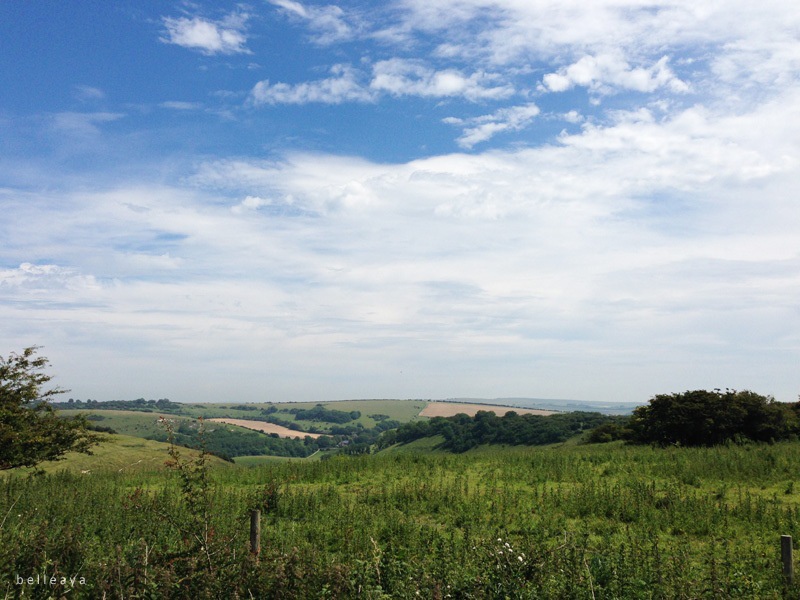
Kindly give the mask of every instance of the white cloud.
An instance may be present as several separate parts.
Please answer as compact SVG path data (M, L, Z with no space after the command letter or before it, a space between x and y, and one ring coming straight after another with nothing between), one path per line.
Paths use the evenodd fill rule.
M345 102L368 102L374 99L373 94L359 82L359 73L349 65L334 65L331 69L332 77L315 81L296 84L278 83L272 84L267 80L258 82L251 91L250 100L256 106L266 104L302 104L316 102L328 104L337 104Z
M61 132L80 137L90 137L100 134L100 125L113 122L123 118L127 115L121 113L99 112L88 113L74 112L64 112L55 114L52 119L52 123L55 129Z
M272 204L270 200L262 198L258 196L252 196L248 195L242 202L231 209L233 213L238 214L248 211L253 211Z
M471 148L477 144L488 140L496 134L506 131L517 131L525 128L530 125L534 118L540 114L540 109L532 102L524 105L502 108L491 114L465 119L452 117L444 119L446 123L463 127L463 133L457 140L460 146L467 148Z
M79 100L85 102L102 100L105 99L106 95L104 91L98 88L86 85L77 85L73 87L75 97Z
M434 98L449 98L460 97L472 101L504 99L514 93L513 87L506 84L495 85L497 79L495 75L479 72L466 76L455 69L434 70L420 61L401 59L391 59L377 62L372 68L372 75L369 83L364 83L368 76L350 65L338 64L331 68L332 77L320 80L295 84L273 83L266 80L257 83L251 91L250 100L254 105L273 104L302 104L314 102L337 104L345 102L373 102L385 94L396 96L414 96Z
M163 22L167 32L167 37L161 38L164 42L181 46L188 49L197 50L207 55L224 54L251 53L246 47L247 37L244 30L249 16L242 13L233 13L220 21L214 21L198 17L187 18L183 17L178 18L164 17Z
M0 288L19 288L41 292L51 293L60 290L80 291L87 290L96 290L101 287L92 275L81 275L76 269L52 264L34 264L26 262L15 269L0 270ZM52 296L53 301L58 301L58 296Z
M447 97L462 97L471 101L505 99L514 93L513 87L506 83L498 84L498 75L478 71L467 76L455 69L434 70L421 61L396 58L377 62L373 67L373 77L370 85L371 89L396 96Z
M204 164L181 186L120 187L91 193L79 189L4 201L10 220L1 224L5 250L36 266L35 253L59 256L70 272L39 273L33 268L3 271L0 316L9 343L44 343L51 358L71 365L69 353L51 354L49 348L68 348L85 362L100 353L145 374L160 397L210 399L231 388L220 372L236 379L238 399L264 399L263 379L269 379L272 398L301 399L361 396L513 395L519 393L636 401L679 385L748 387L794 400L799 327L795 301L800 293L800 216L794 204L800 189L800 93L795 90L750 112L723 116L699 105L663 119L646 110L617 112L611 124L585 123L582 130L548 145L517 150L438 156L393 165L320 154L288 154L278 161L232 159ZM103 389L96 375L78 364L73 371L83 389ZM68 277L56 294L46 278ZM497 110L485 122L504 122ZM414 381L397 379L403 369Z
M744 101L763 92L764 85L773 88L796 82L800 60L796 32L800 24L800 11L790 9L782 0L754 3L743 0L698 3L685 0L664 0L656 3L601 0L590 2L555 0L524 2L516 0L448 0L440 2L401 0L401 21L387 26L387 39L407 44L421 37L433 36L442 57L487 63L500 73L525 65L552 65L546 86L554 91L576 85L612 85L622 89L647 90L664 87L681 93L687 84L694 92L712 93L721 98L744 95ZM671 56L676 73L656 64L665 56Z
M556 73L546 74L543 78L544 85L550 92L563 92L575 86L582 86L601 93L610 93L622 89L640 92L653 92L660 88L667 88L674 93L684 93L689 91L689 86L675 76L668 65L668 57L662 57L655 64L648 68L630 66L618 53L607 53L594 56L587 55L567 67L561 69Z
M182 111L186 111L197 110L202 108L202 104L197 102L177 101L166 101L159 104L160 107L165 108Z
M320 45L327 45L346 40L351 39L358 27L349 22L345 12L339 6L333 5L318 6L308 5L292 0L268 0L274 5L279 7L288 15L302 20L308 23L309 28L314 32L313 41Z

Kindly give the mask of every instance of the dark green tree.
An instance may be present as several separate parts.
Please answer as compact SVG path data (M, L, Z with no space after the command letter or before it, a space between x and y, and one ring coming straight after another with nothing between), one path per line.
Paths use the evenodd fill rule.
M746 439L757 441L770 441L784 439L797 433L798 419L791 405L778 403L773 398L748 391L693 390L682 393L657 395L650 400L648 405L636 408L629 422L633 441L663 445L678 444L689 446L711 446L731 440Z
M89 432L87 420L81 416L70 418L59 418L47 400L66 391L58 388L42 389L52 377L44 372L49 363L45 357L37 356L37 347L33 346L25 349L21 354L13 353L7 358L0 356L0 471L24 466L31 467L45 461L59 460L66 452L75 451L90 453L89 449L101 439L98 435Z

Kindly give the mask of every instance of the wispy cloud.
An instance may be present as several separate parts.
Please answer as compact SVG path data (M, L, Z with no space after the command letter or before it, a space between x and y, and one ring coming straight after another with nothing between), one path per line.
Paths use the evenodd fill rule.
M434 70L420 61L401 59L391 59L377 62L369 75L349 65L339 64L331 68L332 77L314 81L295 84L271 83L267 80L258 82L251 91L250 99L253 104L301 104L315 102L334 104L345 102L372 102L384 95L435 98L463 98L470 101L491 100L506 98L515 92L509 84L498 84L496 75L479 72L466 75L455 69Z
M177 101L166 101L159 104L160 107L170 109L182 111L189 111L202 109L203 105L197 102Z
M472 148L477 144L491 139L494 135L506 131L518 131L530 125L541 112L538 106L532 102L524 105L502 108L491 114L465 119L454 117L444 119L445 123L458 126L463 128L463 132L457 141L462 148Z
M320 6L303 4L294 0L269 0L270 3L278 7L287 15L305 22L312 32L312 40L318 45L327 45L351 39L359 28L352 17L348 18L343 9L336 5L328 5Z
M106 95L104 91L96 87L85 85L76 85L73 89L74 96L79 100L83 102L97 101L105 99Z
M246 47L247 37L245 31L248 15L244 13L232 13L223 19L218 21L210 20L199 17L164 17L163 22L167 36L162 38L162 42L178 45L187 49L196 50L208 55L221 54L251 54L250 50Z
M254 105L275 104L302 104L316 102L328 104L338 104L344 102L368 102L374 100L374 94L359 81L360 77L358 71L347 65L336 65L331 68L331 77L315 81L296 84L278 83L273 84L266 80L258 82L251 91L250 100Z
M126 117L124 113L96 112L87 113L81 112L64 112L53 115L52 122L54 128L64 133L77 136L94 136L100 134L100 125L113 122Z

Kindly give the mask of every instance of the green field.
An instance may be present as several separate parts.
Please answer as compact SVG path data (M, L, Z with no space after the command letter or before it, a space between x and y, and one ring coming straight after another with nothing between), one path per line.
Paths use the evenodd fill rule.
M481 447L459 455L430 451L435 442L419 440L378 454L308 461L266 461L253 467L212 467L206 480L195 471L108 470L86 474L61 472L40 477L12 476L0 480L0 593L7 597L172 598L514 598L592 599L681 598L797 598L799 590L786 588L781 575L779 535L800 535L799 443L733 445L702 449L568 444L546 447ZM15 583L15 578L43 572L83 576L85 584L47 587ZM262 510L261 552L258 561L248 553L249 510Z
M68 453L63 460L43 463L37 468L49 474L64 471L86 475L94 475L106 472L119 472L128 473L144 471L161 471L165 469L165 463L168 459L169 444L127 435L104 435L104 441L93 448L91 455L79 453ZM208 460L216 467L228 466L230 464L211 456ZM179 451L189 457L199 455L197 451L183 448ZM19 469L20 472L32 473L35 469ZM0 471L0 475L9 475L9 471Z

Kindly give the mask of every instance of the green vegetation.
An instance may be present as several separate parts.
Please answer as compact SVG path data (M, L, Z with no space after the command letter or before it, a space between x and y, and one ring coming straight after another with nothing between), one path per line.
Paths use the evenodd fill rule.
M289 409L288 412L295 415L295 419L309 421L321 421L340 424L350 422L361 417L360 411L353 411L349 412L329 409L320 404L318 404L311 409L301 409L297 408Z
M180 414L161 421L170 444L111 435L93 457L75 453L43 475L31 476L28 469L9 469L0 480L0 593L7 597L144 598L304 598L649 599L795 598L798 592L781 577L779 535L800 535L800 492L795 491L798 441L758 442L791 437L797 433L797 408L748 392L713 391L657 396L628 419L580 412L547 416L490 413L400 422L391 409L308 406L246 405L216 406L213 410L288 420L344 431L338 455L316 451L336 438L293 440L311 460L258 456L286 440L195 420L199 406L170 407ZM93 423L137 431L155 425L146 402L137 412L113 416L97 410L89 414ZM260 509L263 530L258 556L248 551L249 513ZM215 461L205 450L222 450L227 440L241 457L238 465ZM593 442L624 438L649 444L578 444L585 435ZM175 443L193 444L203 450L179 450ZM37 581L42 573L54 583Z
M711 446L736 440L771 441L790 439L800 433L800 403L784 404L776 402L771 398L749 391L721 390L696 390L678 394L658 395L651 399L648 405L635 409L628 425L629 431L620 433L639 443L678 444L689 446Z
M70 398L67 402L57 403L53 403L57 408L64 409L87 410L119 410L149 412L172 413L181 414L184 409L184 405L173 402L166 398L157 400L147 400L140 398L133 400L118 400L104 401L90 400L84 401Z
M42 389L52 378L44 372L49 362L46 358L36 355L37 347L28 347L20 354L12 353L8 358L0 357L0 471L22 466L31 467L43 462L58 460L69 451L87 452L100 438L87 430L88 422L80 417L64 419L58 417L49 402L52 397L64 391L57 388L46 390Z
M41 471L48 474L54 474L65 471L75 474L92 475L110 472L138 473L144 471L163 471L168 457L169 444L126 435L109 435L92 448L92 454L72 452L65 454L62 461L41 463L34 469L17 469L3 473L7 476ZM207 460L214 466L229 466L231 464L211 455ZM186 454L191 457L197 456L198 451L187 449Z
M406 443L422 438L440 435L444 439L439 447L456 453L463 452L480 445L490 444L535 446L562 442L601 425L615 422L619 418L600 414L579 412L562 413L546 416L527 414L520 415L515 412L509 412L499 418L494 412L480 411L473 417L462 414L451 417L435 417L427 421L419 421L405 424L394 430L386 431L378 441L378 447L387 447L396 443Z
M288 457L303 457L311 455L322 447L334 445L334 441L326 440L280 438L276 435L264 434L233 425L213 422L204 424L205 432L204 437L205 449L210 453L227 460L240 456L270 455ZM161 419L158 413L122 410L91 410L82 412L93 427L106 427L118 433L166 443L169 437L168 431L160 423ZM189 417L169 416L169 421L174 424L173 439L175 444L189 448L198 449L197 433L200 427L200 421ZM61 410L60 414L69 414L69 410Z
M482 446L461 454L401 451L312 462L275 462L254 468L203 468L195 458L179 458L173 472L143 471L6 477L0 481L0 594L12 596L99 598L144 597L179 598L253 597L308 598L541 598L545 599L756 598L761 599L797 597L781 580L779 534L800 535L800 494L795 490L797 442L696 448L660 448L614 444L500 448ZM42 573L84 577L84 584L16 585L14 577ZM253 507L262 510L262 547L258 560L248 552L248 513Z

